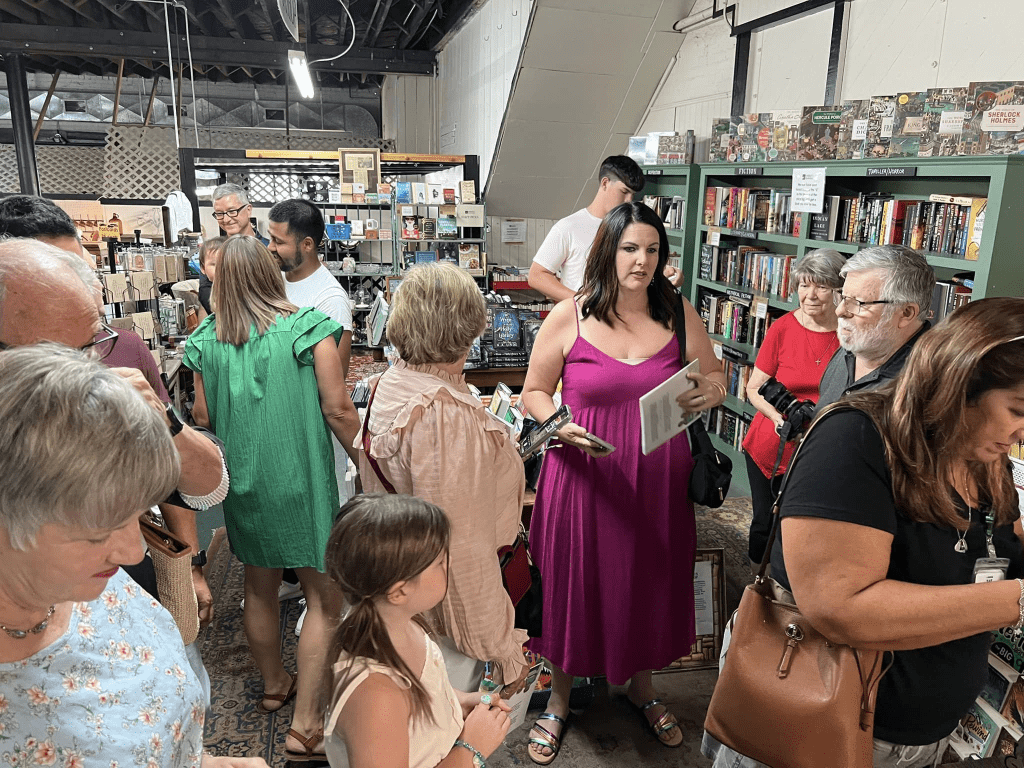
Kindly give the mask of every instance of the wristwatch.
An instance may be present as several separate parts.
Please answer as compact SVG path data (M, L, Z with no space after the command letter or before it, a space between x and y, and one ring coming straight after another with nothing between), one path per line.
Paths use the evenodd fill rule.
M169 428L171 436L176 437L184 428L185 424L178 415L176 411L169 402L165 407L165 412L170 423Z
M208 561L207 554L206 550L201 550L191 558L191 567L202 567L206 565Z

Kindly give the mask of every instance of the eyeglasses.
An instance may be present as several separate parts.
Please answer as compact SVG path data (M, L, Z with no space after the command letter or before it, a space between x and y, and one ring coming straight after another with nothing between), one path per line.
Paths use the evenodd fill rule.
M846 296L839 292L833 293L833 301L836 306L845 308L857 315L865 314L870 311L865 308L872 305L887 304L894 303L889 300L863 301L856 298Z
M99 362L108 357L115 347L118 336L118 332L105 323L101 323L101 328L94 336L93 340L78 348L83 352ZM12 345L0 341L0 351L11 349Z
M223 211L217 211L213 212L214 219L223 220L226 216L233 219L237 217L241 211L248 207L248 204L235 209L230 209Z

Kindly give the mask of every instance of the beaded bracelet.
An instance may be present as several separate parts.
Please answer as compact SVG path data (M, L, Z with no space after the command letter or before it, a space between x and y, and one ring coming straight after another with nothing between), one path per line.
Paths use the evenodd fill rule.
M1018 578L1016 580L1020 586L1019 607L1019 618L1013 629L1019 633L1024 629L1024 579Z
M475 748L466 742L460 739L455 741L454 745L470 751L473 755L473 763L475 768L485 768L486 766L485 760L482 754Z

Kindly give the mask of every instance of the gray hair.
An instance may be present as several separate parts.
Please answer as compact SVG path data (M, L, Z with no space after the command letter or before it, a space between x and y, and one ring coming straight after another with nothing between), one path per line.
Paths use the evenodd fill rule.
M120 526L133 515L165 499L177 483L181 464L166 424L129 382L79 351L56 344L40 343L0 352L0 461L0 523L14 548L24 550L33 547L40 527L49 524L105 531Z
M845 279L850 273L874 270L881 270L885 272L879 299L892 303L885 309L891 313L898 310L898 305L916 304L923 318L929 310L936 280L934 270L923 256L911 248L900 245L880 245L866 248L851 256L841 270L840 275Z
M817 285L835 289L842 288L842 279L839 273L847 261L838 251L831 249L816 249L807 252L797 260L791 274L791 283L795 286L802 278Z
M247 205L250 201L247 192L239 185L232 183L227 183L216 186L212 194L212 200L214 201L231 196L235 196L241 205Z
M19 276L35 274L39 269L53 267L59 264L66 266L74 272L91 292L103 291L95 272L81 257L42 241L31 238L7 238L0 241L0 320L3 316L3 306L8 284Z

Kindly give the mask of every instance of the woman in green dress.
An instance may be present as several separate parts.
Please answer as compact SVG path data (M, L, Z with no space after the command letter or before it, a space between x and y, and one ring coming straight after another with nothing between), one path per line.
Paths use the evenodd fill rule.
M183 363L195 372L195 420L223 439L232 487L223 505L231 549L245 566L244 626L249 645L264 679L263 711L277 711L294 696L297 701L286 745L289 756L308 757L322 752L322 712L316 700L329 635L328 621L340 616L341 598L323 571L325 547L339 503L329 428L346 448L352 445L360 423L348 396L337 349L342 327L317 309L296 307L286 299L282 275L269 251L254 237L232 236L222 246L213 296L215 314L207 318L188 339ZM295 568L306 596L307 614L298 646L296 678L291 677L282 664L277 593L283 568Z

